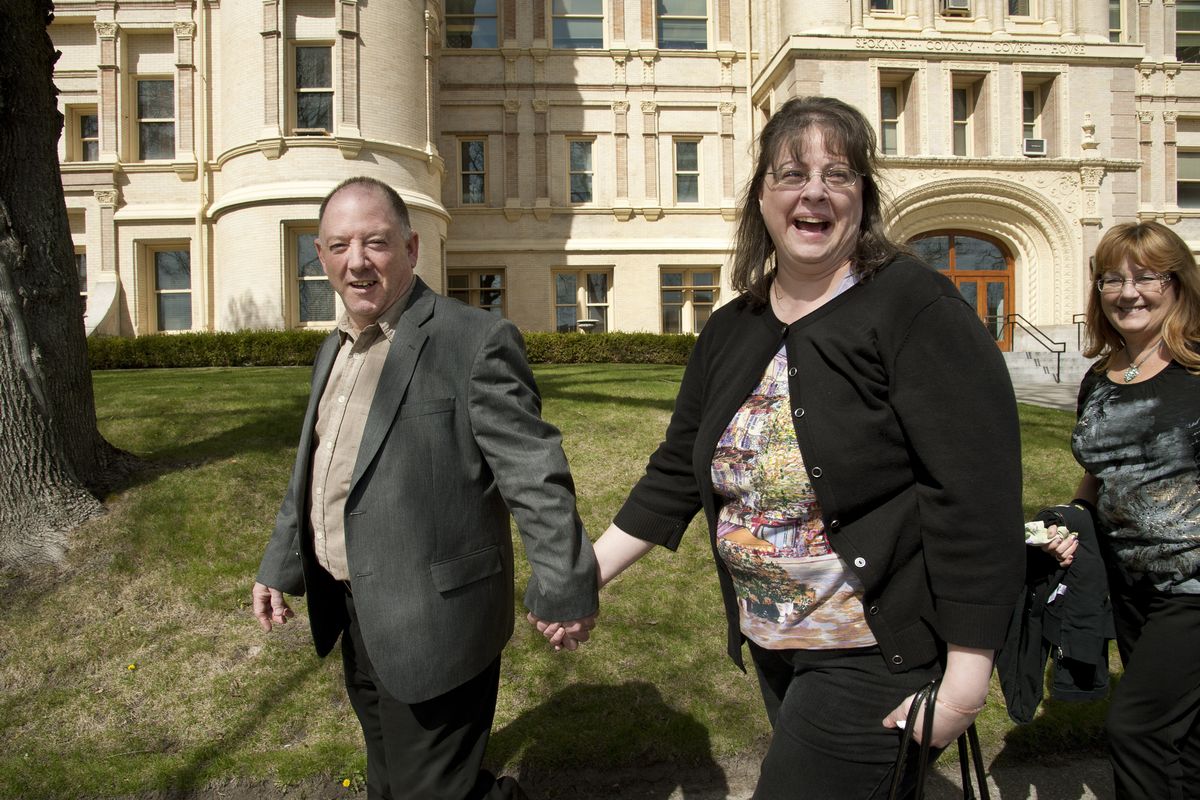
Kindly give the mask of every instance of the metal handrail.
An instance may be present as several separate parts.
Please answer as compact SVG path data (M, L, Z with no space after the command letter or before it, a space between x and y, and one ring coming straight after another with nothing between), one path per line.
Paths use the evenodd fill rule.
M1045 348L1056 355L1056 366L1053 378L1056 383L1061 383L1061 355L1066 349L1066 343L1054 340L1021 315L1017 313L1005 314L1004 323L1008 330L1008 338L1012 341L1014 327L1019 326Z
M1086 314L1082 313L1077 313L1072 316L1072 323L1076 325L1077 337L1077 349L1082 351L1082 335L1084 327L1086 324Z

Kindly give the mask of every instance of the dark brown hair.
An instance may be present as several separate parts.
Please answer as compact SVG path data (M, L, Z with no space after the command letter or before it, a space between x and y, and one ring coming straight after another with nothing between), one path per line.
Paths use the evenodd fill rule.
M1200 340L1200 269L1190 248L1181 237L1165 225L1154 221L1122 223L1114 226L1106 232L1097 246L1091 269L1092 284L1090 288L1086 317L1087 338L1083 352L1087 357L1100 357L1095 369L1105 371L1113 355L1125 348L1125 342L1104 313L1094 282L1106 273L1117 271L1127 259L1137 268L1171 275L1171 280L1163 292L1174 291L1176 300L1163 319L1161 336L1173 359L1195 374L1200 374L1200 353L1194 348Z
M775 245L765 225L758 202L767 172L772 171L783 155L802 162L804 135L810 128L821 130L827 150L841 157L861 177L863 210L859 234L852 257L852 268L860 280L866 279L903 250L887 236L883 218L883 203L878 184L876 134L860 111L836 98L813 96L791 99L779 108L764 127L759 137L756 167L742 197L731 278L732 288L749 296L760 305L769 300L768 289L774 274Z

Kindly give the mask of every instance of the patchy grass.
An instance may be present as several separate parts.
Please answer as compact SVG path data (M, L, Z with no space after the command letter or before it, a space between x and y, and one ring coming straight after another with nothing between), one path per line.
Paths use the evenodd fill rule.
M158 465L135 485L107 499L110 514L78 532L61 575L0 576L0 797L67 798L193 788L232 778L296 782L322 774L340 789L341 780L361 781L363 762L359 730L342 688L339 658L317 660L309 641L302 600L295 604L301 619L266 637L249 615L248 591L288 475L308 390L307 367L100 372L94 376L101 428L109 439ZM707 538L695 523L677 554L655 551L605 591L600 628L583 652L554 654L521 622L508 651L489 761L508 769L549 770L564 766L615 768L666 760L698 763L756 753L769 733L755 683L725 659L723 618ZM644 365L562 365L537 368L547 417L561 427L580 494L580 512L594 539L607 525L664 431L682 368ZM1066 448L1072 415L1023 406L1026 510L1069 499L1080 474ZM1059 754L1094 741L1103 707L1056 704L1022 736L1012 734L1001 705L984 712L982 728L990 748L1031 755L1049 747ZM518 579L523 582L528 570L518 553Z

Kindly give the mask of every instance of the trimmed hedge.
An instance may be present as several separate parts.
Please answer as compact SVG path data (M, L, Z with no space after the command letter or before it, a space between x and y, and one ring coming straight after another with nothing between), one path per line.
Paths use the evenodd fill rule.
M149 335L132 338L114 337L89 337L88 342L89 364L95 370L182 367L278 366L310 365L327 333L322 331L244 331L228 333L194 333ZM525 337L529 361L533 363L610 363L685 364L695 341L695 335L664 335L644 333L564 334L530 331Z

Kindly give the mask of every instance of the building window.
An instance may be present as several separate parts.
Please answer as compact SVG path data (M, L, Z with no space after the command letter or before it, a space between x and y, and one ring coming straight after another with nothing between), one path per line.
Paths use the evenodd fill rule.
M953 154L957 156L966 156L970 154L969 144L971 139L971 118L974 102L973 86L955 86L952 90L952 114Z
M321 135L330 133L333 129L333 94L332 45L298 45L294 48L295 56L295 123L292 133L299 135Z
M658 45L660 49L675 50L707 50L707 0L656 0Z
M154 289L156 304L157 329L161 331L190 330L192 325L190 254L189 250L177 250L157 249L151 251L154 271Z
M592 140L569 140L569 190L571 203L590 203L593 199L593 183Z
M671 268L661 271L661 305L663 333L699 333L711 314L718 295L718 269L681 269Z
M317 232L313 230L293 231L292 245L297 289L296 319L300 326L314 325L325 326L336 321L336 310L335 293L320 263L316 246Z
M95 107L73 107L68 110L65 133L67 144L66 157L68 161L79 162L93 162L99 160L99 138L98 115Z
M499 316L504 316L504 273L502 269L482 269L478 270L447 270L447 295L470 306L483 309Z
M1109 0L1109 41L1114 43L1121 42L1123 32L1121 0Z
M885 155L894 155L899 153L901 105L901 91L899 86L880 86L880 150Z
M460 201L462 205L477 205L486 203L486 179L485 140L481 139L460 140L460 156L461 196Z
M1030 0L1008 0L1008 16L1030 16Z
M1039 123L1042 109L1041 90L1036 88L1027 88L1022 91L1022 135L1024 139L1032 139L1039 138L1040 128Z
M607 332L609 328L609 317L611 274L607 271L559 271L554 274L555 288L555 330L560 333L580 331L591 332Z
M565 49L603 48L603 0L551 0L553 48Z
M895 0L870 0L870 10L873 12L883 11L884 12L891 12L895 10Z
M497 33L498 29L497 0L447 0L445 13L446 35L446 47L457 49L497 48L498 44Z
M80 294L84 299L86 308L86 300L88 293L87 258L85 248L80 247L76 247L74 253L75 266L78 277Z
M675 159L675 194L677 203L699 203L699 185L700 181L698 157L699 141L692 139L678 139L674 141Z
M1200 208L1200 151L1186 151L1180 150L1177 154L1177 205L1182 208Z
M1176 0L1176 41L1175 45L1176 59L1181 62L1192 63L1200 62L1200 0Z
M175 158L174 82L170 79L151 79L135 78L138 137L138 160L169 160Z

